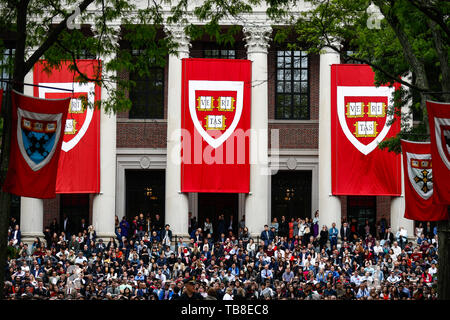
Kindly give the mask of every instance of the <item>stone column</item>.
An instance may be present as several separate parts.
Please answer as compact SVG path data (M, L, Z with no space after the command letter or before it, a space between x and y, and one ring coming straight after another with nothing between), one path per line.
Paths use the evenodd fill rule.
M170 225L173 235L184 236L188 236L188 222L189 200L188 194L181 193L181 159L180 155L181 147L181 107L182 65L182 59L189 57L190 38L185 34L183 25L169 25L165 27L165 32L171 35L178 44L178 49L177 54L170 54L168 65L168 92L167 131L167 151L166 174L165 199L165 222Z
M320 230L323 224L330 228L334 221L339 230L341 223L341 205L340 200L337 196L332 196L331 179L331 107L330 103L331 95L331 64L340 64L340 55L329 48L324 48L320 55L320 85L319 108L319 208Z
M105 241L109 241L109 237L115 237L115 217L116 175L116 116L113 112L107 113L102 108L100 119L100 186L100 193L94 196L93 203L92 224L96 231L97 237L101 238ZM103 101L110 97L110 91L116 89L116 84L111 82L108 87L102 86L101 91L101 97ZM102 74L106 77L112 77L103 67L113 58L110 56L106 56L102 58L103 68ZM114 38L116 47L120 32L120 26L113 26L114 32Z
M20 226L22 241L26 243L31 244L37 236L42 240L44 240L43 227L43 199L30 198L26 197L21 197L20 208ZM29 96L33 96L33 86L24 86L24 94ZM33 83L33 71L31 71L25 76L24 81L26 83Z
M269 182L268 149L268 87L267 83L268 79L268 59L267 59L269 43L272 29L269 25L257 25L255 26L244 26L243 31L246 36L247 58L252 61L251 120L251 128L252 132L250 146L250 192L245 199L245 222L252 236L258 236L263 229L265 224L270 223L269 192Z

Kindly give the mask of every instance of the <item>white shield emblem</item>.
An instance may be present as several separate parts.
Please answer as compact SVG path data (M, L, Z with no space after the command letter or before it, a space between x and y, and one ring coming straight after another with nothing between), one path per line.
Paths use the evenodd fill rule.
M409 180L414 189L423 199L427 200L432 196L433 192L433 182L431 154L415 154L406 152L407 160L407 169Z
M71 83L65 82L63 83L39 83L39 85L74 90L74 93L87 93L87 97L89 105L93 106L95 97L95 83ZM94 109L93 107L88 107L86 113L85 119L81 126L81 127L73 137L73 138L67 141L63 141L61 149L66 152L67 152L74 148L83 137L88 129L90 124L93 117ZM39 89L39 97L44 99L47 93L61 93L61 90L54 89L41 87ZM71 126L71 123L66 123L66 127L67 125ZM70 119L66 120L70 122Z
M391 98L395 88L391 87L345 86L337 86L337 111L340 125L347 139L362 153L366 155L373 151L378 145L387 135L391 127L387 125L393 119L393 115L386 112L384 115L380 114L370 114L370 110L365 111L364 107L357 103L353 103L354 110L360 110L361 113L355 112L354 116L346 113L346 108L345 99L348 97L387 97L387 102ZM356 131L352 133L353 129L351 130L348 125L347 120L349 117L355 119L355 117L361 117L361 121L356 121ZM382 128L377 128L376 123L382 117L386 118ZM372 137L369 142L364 142L362 141L368 137ZM362 136L366 138L359 138L358 131L363 132Z
M55 152L60 136L61 130L62 114L46 114L27 111L17 107L17 114L18 118L17 127L17 140L20 152L27 163L33 171L38 171L50 162Z
M213 148L217 148L225 142L232 134L238 125L243 109L243 99L244 81L207 81L189 80L189 89L188 96L190 116L196 129L205 141ZM230 124L219 137L215 138L210 135L203 127L202 123L198 118L196 110L196 91L202 91L200 90L209 91L229 91L236 92L236 97L234 115L233 121ZM212 121L219 120L218 118L214 118L211 116L208 120Z
M450 171L450 119L446 118L439 118L435 117L435 132L436 144L438 152L443 162Z

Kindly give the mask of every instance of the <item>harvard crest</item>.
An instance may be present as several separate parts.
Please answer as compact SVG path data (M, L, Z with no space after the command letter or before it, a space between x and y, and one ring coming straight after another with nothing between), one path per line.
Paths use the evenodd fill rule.
M407 152L407 169L410 182L414 189L420 196L426 200L432 195L433 191L433 184L432 165L431 154L415 154Z
M434 117L435 125L435 133L434 131L435 136L437 149L440 156L443 162L450 171L450 119L446 118L442 118Z
M189 110L194 126L201 136L211 147L217 148L231 136L238 124L243 110L243 95L244 83L240 81L203 81L189 80Z
M341 127L345 135L352 144L362 153L366 155L373 151L377 146L386 136L390 129L390 122L393 118L393 115L387 113L389 98L395 88L385 87L359 87L337 86L337 98L338 116Z
M17 140L21 154L27 163L33 171L37 171L46 165L52 158L60 135L62 114L47 114L30 112L17 107L18 122L17 129Z

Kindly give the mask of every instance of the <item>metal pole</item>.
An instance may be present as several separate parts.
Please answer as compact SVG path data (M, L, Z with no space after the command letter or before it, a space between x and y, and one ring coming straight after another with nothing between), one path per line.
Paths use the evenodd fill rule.
M21 84L27 86L39 87L52 89L64 91L72 92L75 90L69 89L60 88L56 87L40 85L25 83L20 82L11 80L4 80L0 79L0 82L3 82L11 84L14 83Z

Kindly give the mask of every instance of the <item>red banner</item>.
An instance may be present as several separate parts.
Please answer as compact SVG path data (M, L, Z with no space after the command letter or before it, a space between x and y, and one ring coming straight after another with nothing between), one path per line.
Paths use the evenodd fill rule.
M445 220L448 218L447 207L442 205L433 204L433 193L437 190L433 186L434 175L435 171L434 159L431 154L431 147L429 142L414 142L402 140L401 142L403 158L404 181L405 189L405 218L418 221L434 221Z
M433 160L434 181L434 192L433 201L438 204L450 204L450 104L427 101L427 107L430 132L431 148L431 152Z
M94 102L101 99L101 88L93 82L81 83L76 81L76 74L69 69L69 62L64 62L60 69L53 69L50 74L44 70L45 60L35 65L34 72L34 83L44 87L35 87L34 95L43 98L55 98L70 97L71 101L67 118L61 156L58 169L56 188L56 193L98 193L100 189L100 111L93 108ZM77 60L77 67L90 78L95 78L98 72L99 64L98 60ZM48 88L53 87L74 90L74 93ZM82 103L82 99L87 99L89 104Z
M331 65L331 105L332 195L366 195L397 196L401 195L401 168L400 155L385 150L381 150L377 147L380 142L387 138L395 136L400 131L400 119L396 119L392 125L388 125L394 116L388 113L395 87L382 86L374 87L374 73L368 65L341 64L343 65Z
M14 91L12 91L12 125L11 146L8 172L3 188L7 192L20 196L36 198L54 198L58 164L64 131L64 124L67 116L67 112L70 99L47 100L25 96Z
M182 141L181 192L212 192L249 193L250 171L249 156L251 93L251 60L204 59L182 59Z

